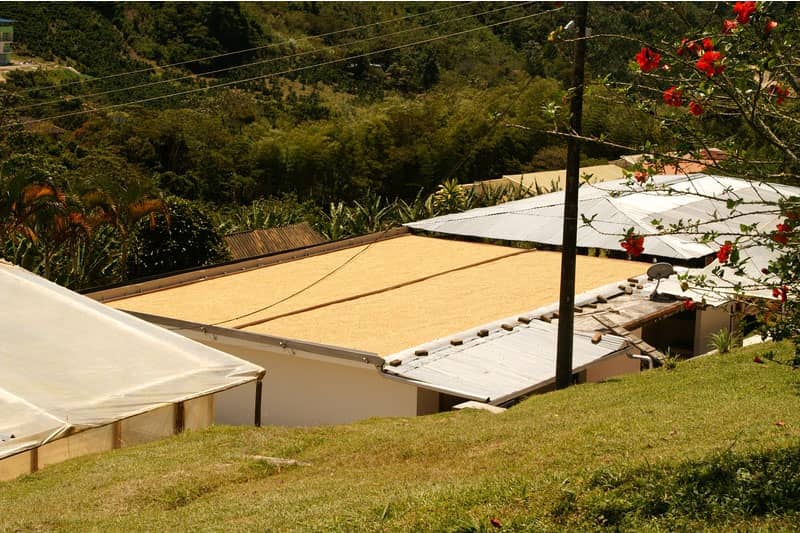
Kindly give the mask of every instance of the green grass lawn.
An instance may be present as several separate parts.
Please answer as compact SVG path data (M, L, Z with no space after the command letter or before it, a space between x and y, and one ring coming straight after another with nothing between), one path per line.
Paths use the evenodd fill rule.
M756 529L793 529L800 519L800 372L778 362L754 363L752 357L771 351L779 361L793 358L793 346L764 344L721 356L715 355L680 363L674 370L660 369L599 384L588 384L531 398L500 415L469 411L414 418L375 419L345 426L297 429L273 427L216 427L145 445L73 460L0 485L0 530L133 530L217 529L452 530L493 530L492 519L504 529L531 530L593 529L606 525L635 530ZM275 467L252 456L291 458L310 463L306 466Z

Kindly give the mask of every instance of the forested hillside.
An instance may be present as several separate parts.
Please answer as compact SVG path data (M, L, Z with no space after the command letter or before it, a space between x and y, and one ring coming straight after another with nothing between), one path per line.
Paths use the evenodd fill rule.
M571 19L571 9L558 3L394 3L272 2L262 3L3 3L0 17L15 19L15 61L46 64L43 68L6 72L1 88L0 160L7 215L26 185L37 184L40 195L55 192L48 217L39 215L39 227L4 232L4 256L74 287L117 281L132 273L154 273L159 270L135 264L137 238L175 198L190 202L193 213L202 213L219 229L249 229L239 223L242 208L267 210L259 226L306 218L331 235L344 236L328 227L340 207L372 205L377 213L397 198L413 207L446 180L463 182L564 165L565 149L561 139L548 135L553 120L563 119L572 44L548 38ZM610 74L624 80L639 37L652 39L710 14L714 5L624 3L592 5L594 33L612 35L593 40L587 65L591 80ZM584 121L589 134L609 133L631 144L659 138L658 122L633 108L609 103L606 88L599 84L588 87ZM588 145L585 158L607 160L621 155L611 148ZM204 261L224 259L224 253Z

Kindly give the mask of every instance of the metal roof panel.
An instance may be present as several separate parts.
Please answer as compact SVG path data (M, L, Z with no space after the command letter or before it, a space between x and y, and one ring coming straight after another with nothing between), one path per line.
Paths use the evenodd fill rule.
M579 213L588 218L594 217L593 226L580 225L577 246L620 251L619 238L632 226L637 233L647 236L644 252L651 255L684 260L705 257L713 253L725 239L724 234L739 233L739 223L759 223L767 227L775 223L774 215L764 211L764 205L743 203L737 209L746 215L725 220L727 199L741 199L747 202L776 202L781 198L800 194L800 188L701 174L686 176L654 176L653 182L664 189L650 190L628 185L624 179L581 186L579 190ZM525 199L406 224L410 228L447 234L555 245L561 244L564 191L559 191ZM697 242L692 235L657 235L661 232L651 222L658 218L665 225L688 219L711 221L703 225L721 233L721 242L709 245ZM722 220L713 220L715 211Z

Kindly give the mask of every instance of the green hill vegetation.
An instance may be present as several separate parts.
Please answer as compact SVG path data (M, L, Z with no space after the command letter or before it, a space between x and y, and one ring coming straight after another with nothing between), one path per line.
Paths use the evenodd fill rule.
M137 201L191 202L215 222L217 232L244 228L228 216L242 210L276 207L260 227L288 218L306 220L328 235L367 232L375 225L355 225L345 232L329 225L340 207L357 209L378 199L395 212L435 191L444 181L468 182L528 171L565 167L564 139L548 134L555 121L566 118L565 98L570 70L571 45L548 40L549 33L569 22L572 12L563 5L527 3L324 2L248 3L6 3L0 9L0 16L15 20L14 60L61 66L8 71L0 88L0 192L23 180L63 193L70 217L92 222L65 234L34 239L17 230L0 242L1 256L72 288L85 288L161 272L155 269L125 267L135 219L124 226L97 227L120 218L97 213L97 197L104 197L104 205L129 206ZM612 36L592 41L587 66L590 81L612 73L618 81L627 79L637 37L653 40L708 16L714 7L691 4L610 3L593 6L592 24ZM585 100L585 132L633 145L660 139L659 121L632 106L613 102L603 85L592 81ZM583 147L587 163L619 157L619 149L592 144ZM206 254L198 252L192 266L200 266ZM194 248L213 246L196 240Z
M787 343L762 345L682 362L676 366L532 397L499 415L470 410L415 418L375 419L348 425L318 428L216 427L149 444L73 460L0 485L0 530L163 530L192 528L227 530L441 530L454 531L595 529L608 526L625 530L790 530L800 520L800 378L791 365L795 349ZM263 457L294 459L302 464L277 466Z

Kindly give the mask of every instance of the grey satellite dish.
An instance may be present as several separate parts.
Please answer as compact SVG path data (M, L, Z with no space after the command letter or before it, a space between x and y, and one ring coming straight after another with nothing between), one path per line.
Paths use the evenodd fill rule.
M663 262L659 262L648 268L647 273L649 278L657 280L657 284L650 297L651 300L656 301L666 302L675 300L675 297L671 295L658 293L658 290L661 280L667 278L675 273L673 266L669 263Z

